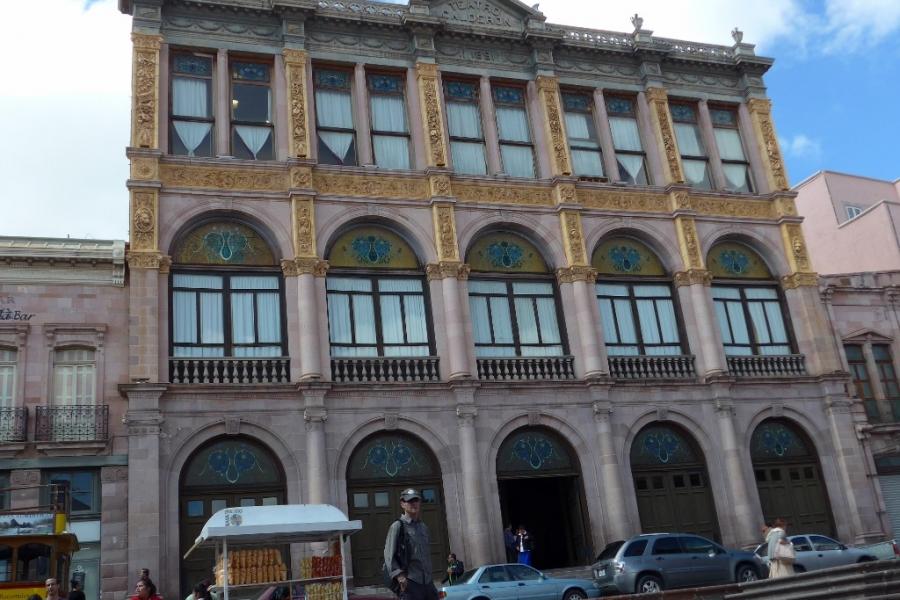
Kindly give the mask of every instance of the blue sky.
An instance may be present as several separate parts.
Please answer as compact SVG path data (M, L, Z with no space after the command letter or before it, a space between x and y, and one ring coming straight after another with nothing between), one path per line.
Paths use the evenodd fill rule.
M540 0L540 8L551 22L624 32L632 30L629 17L637 11L656 36L731 45L730 29L737 26L745 32L744 42L757 44L757 52L777 59L766 78L791 181L795 183L824 168L888 180L900 179L900 110L900 0L678 0L637 0L615 3L596 0ZM27 56L28 69L21 69L0 88L0 182L0 235L128 239L128 165L125 153L129 132L131 42L129 17L119 14L115 0L41 0L41 41L36 43L31 29L22 25L36 19L34 2L11 2L4 6L4 19L0 21L0 52L7 56Z

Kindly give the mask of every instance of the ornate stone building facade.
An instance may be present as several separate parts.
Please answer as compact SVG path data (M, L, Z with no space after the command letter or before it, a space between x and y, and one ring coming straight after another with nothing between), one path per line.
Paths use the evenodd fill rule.
M376 583L384 530L398 512L398 490L418 485L439 558L450 548L471 565L503 558L503 526L525 524L538 540L534 559L540 568L586 564L606 543L645 530L694 530L733 546L754 542L762 519L785 515L799 529L832 533L849 542L880 538L885 532L849 398L778 147L762 77L772 62L740 39L730 48L658 38L636 18L631 34L557 26L517 0L413 0L409 6L327 0L119 1L133 20L134 66L130 193L131 202L129 380L121 389L128 402L128 573L147 566L174 596L208 573L212 558L179 559L209 515L226 506L296 502L331 502L365 523L350 556L355 585Z

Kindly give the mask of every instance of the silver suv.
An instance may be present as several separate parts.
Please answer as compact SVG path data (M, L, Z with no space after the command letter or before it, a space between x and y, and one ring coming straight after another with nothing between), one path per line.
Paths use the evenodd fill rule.
M755 581L760 578L760 567L752 552L727 549L705 538L691 534L654 533L638 535L626 541L613 542L606 547L592 566L594 578L604 591L623 594L656 592L666 589Z

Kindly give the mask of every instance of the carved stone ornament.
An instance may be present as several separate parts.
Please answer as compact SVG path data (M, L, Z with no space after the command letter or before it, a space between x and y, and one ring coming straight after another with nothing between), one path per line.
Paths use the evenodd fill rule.
M161 255L159 261L159 270L160 274L169 274L171 269L172 261L171 256L165 255Z
M429 281L435 280L439 280L447 278L455 278L459 280L467 280L470 272L470 267L467 263L444 261L438 263L430 263L426 265L426 276Z
M704 265L694 219L689 217L676 217L675 221L683 262L685 266L688 270L699 269L703 269Z
M578 195L574 184L570 183L558 183L554 189L555 200L557 204L573 204L578 202Z
M445 175L432 175L429 179L431 190L431 196L452 196L452 191L451 182L449 176Z
M434 232L436 243L436 247L440 261L459 261L459 252L456 234L455 217L454 209L452 205L443 205L435 204L433 208Z
M713 278L710 272L704 269L689 269L691 270L676 272L674 275L674 283L676 287L695 285L699 285L710 286Z
M312 169L307 167L293 167L291 170L291 186L297 188L311 188L313 183Z
M313 178L313 184L318 193L323 194L378 198L414 199L421 200L429 198L428 182L423 178L388 177L366 174L343 174L315 172Z
M563 232L563 237L565 245L565 252L570 266L583 266L588 265L587 253L586 250L582 225L580 213L573 211L563 211L560 215L560 219Z
M661 213L667 213L671 211L668 197L661 193L651 193L611 190L595 190L577 189L578 201L586 208L601 210Z
M571 283L577 281L583 281L592 284L596 282L597 275L597 271L591 267L587 266L573 266L564 268L557 268L556 274L558 284Z
M657 129L657 138L663 149L670 183L683 183L684 179L681 167L680 157L670 117L666 90L662 88L648 88L645 93L651 106L651 118Z
M726 198L689 194L687 205L682 208L689 208L701 215L763 219L773 219L777 217L777 208L772 200L756 200L737 198Z
M428 145L428 166L445 167L447 163L446 158L446 151L444 139L443 122L437 76L437 64L420 62L415 66L422 112L422 116L425 139Z
M771 103L768 99L751 98L747 103L759 140L764 162L768 167L768 174L773 190L788 190L789 186L782 156L771 116Z
M285 48L284 55L287 87L289 96L289 109L290 153L292 157L306 158L309 154L309 137L308 114L306 106L306 51Z
M256 166L239 168L231 167L227 168L219 167L191 166L160 165L160 178L164 187L206 188L212 189L260 191L287 191L288 183L285 171L263 170Z
M311 274L317 277L325 277L329 266L328 261L312 257L298 257L293 259L283 259L281 262L282 272L285 277L298 276L302 274Z
M136 157L131 160L131 179L140 180L153 180L158 179L159 171L159 163L157 158L138 158Z
M130 251L127 255L127 261L130 269L160 269L167 257L157 252L140 252ZM169 259L169 264L171 264Z
M240 433L240 429L241 419L235 416L226 416L224 421L225 427L225 433L228 435L237 435Z
M157 232L158 196L156 190L132 190L131 228L131 251L136 252L157 251Z
M389 430L396 430L398 427L399 416L395 413L384 413L384 429Z
M795 272L812 272L811 262L806 247L801 225L796 223L782 224L782 236L788 256L789 263Z
M773 200L775 208L775 217L790 216L796 216L798 215L794 198L790 197L777 197Z
M158 99L159 53L162 38L157 35L149 35L133 33L133 79L132 84L133 100L131 145L135 147L158 148L158 121L159 103Z
M542 187L530 186L491 185L465 184L457 182L453 184L454 196L461 202L497 204L509 204L553 206L552 189Z
M315 209L313 199L308 197L298 197L294 196L292 200L293 224L294 224L293 231L295 254L298 257L316 257L315 218Z
M560 111L559 92L558 82L556 78L544 76L538 76L535 81L540 94L545 115L544 124L548 139L551 143L553 162L553 175L571 175L571 163L566 135Z
M782 277L781 282L782 288L786 290L795 289L801 287L818 287L818 275L815 273L794 273Z

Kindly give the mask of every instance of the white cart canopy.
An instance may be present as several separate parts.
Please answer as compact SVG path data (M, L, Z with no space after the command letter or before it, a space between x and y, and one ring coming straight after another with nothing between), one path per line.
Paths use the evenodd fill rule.
M203 546L209 546L227 537L229 544L262 543L266 544L311 542L327 540L342 534L349 535L362 529L360 520L350 521L342 511L331 505L321 504L319 505L282 505L226 508L215 513L205 524L192 549Z

